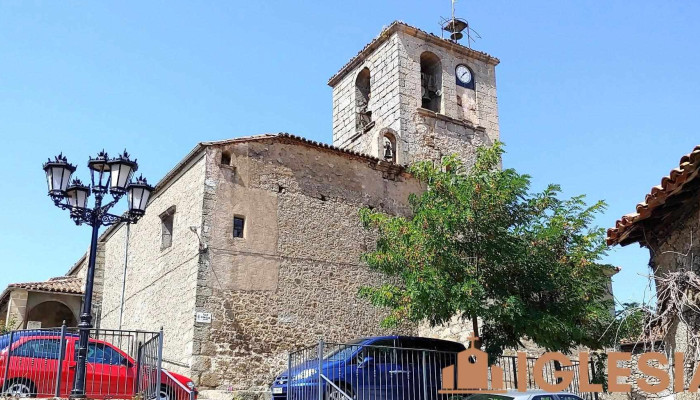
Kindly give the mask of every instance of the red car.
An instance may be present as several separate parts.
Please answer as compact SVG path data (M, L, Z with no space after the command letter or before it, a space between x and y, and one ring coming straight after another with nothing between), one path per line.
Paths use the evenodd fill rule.
M16 341L11 347L9 369L6 362L8 350L3 350L0 354L0 380L3 394L19 397L55 397L60 354L60 336L28 336ZM120 349L105 341L90 339L88 346L86 384L86 397L93 399L132 399L136 393L137 375L136 362ZM197 394L192 380L184 376L163 370L161 376L160 399L165 400L190 400L190 393ZM67 398L72 390L76 369L76 349L78 340L77 336L67 336L66 341L66 350L62 363L60 397ZM142 388L150 382L141 382L137 384ZM142 380L149 381L148 377L144 378L142 373ZM155 379L151 379L152 384L155 385Z

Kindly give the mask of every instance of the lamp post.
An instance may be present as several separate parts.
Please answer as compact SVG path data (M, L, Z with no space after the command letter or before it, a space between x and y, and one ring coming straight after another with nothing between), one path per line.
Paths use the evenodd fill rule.
M78 225L86 224L92 227L92 233L87 274L85 294L79 327L79 338L77 368L71 398L85 398L86 359L90 330L92 326L92 300L99 227L123 222L128 224L135 223L144 215L148 200L153 189L142 176L132 181L133 174L138 168L136 160L132 161L126 151L117 157L111 158L103 150L94 158L89 159L88 164L91 174L91 185L85 185L78 179L70 180L77 167L68 163L66 157L61 154L43 165L48 185L48 193L57 207L70 211L70 217ZM116 204L124 194L127 194L128 204L128 211L122 216L110 214L109 210ZM90 194L94 195L94 206L90 209L87 204ZM112 195L112 201L102 204L107 194Z

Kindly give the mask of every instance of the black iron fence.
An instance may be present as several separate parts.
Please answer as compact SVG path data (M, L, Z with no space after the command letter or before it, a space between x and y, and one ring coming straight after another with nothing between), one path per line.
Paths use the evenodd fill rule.
M321 343L289 353L288 370L278 377L272 386L273 400L445 400L465 397L450 392L449 383L443 380L443 369L457 368L460 352L373 345ZM486 368L480 372L468 374L480 388L507 390L523 387L537 389L533 376L536 358L527 358L524 366L519 364L516 356L500 356L492 364L486 359L469 357L466 362L472 364L471 368ZM557 383L556 371L571 370L575 374L573 382L566 391L573 393L587 400L598 400L597 393L580 393L578 385L579 364L575 360L571 366L562 366L553 362L545 364L541 373L546 381L551 384ZM520 368L527 368L526 382L518 382ZM594 376L593 364L589 364L589 376ZM455 382L455 375L448 380Z
M89 329L85 392L86 398L99 399L130 399L138 396L146 399L173 400L193 400L196 393L162 368L163 331L153 332L130 330ZM79 328L68 328L64 326L56 329L36 329L16 330L0 336L0 385L3 395L15 397L69 397L74 387L77 363Z

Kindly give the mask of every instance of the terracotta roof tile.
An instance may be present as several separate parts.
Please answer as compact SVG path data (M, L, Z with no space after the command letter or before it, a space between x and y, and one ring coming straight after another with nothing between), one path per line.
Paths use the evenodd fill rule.
M15 283L8 285L8 288L15 288L24 289L32 291L38 291L73 294L83 294L83 282L81 278L70 276L72 277L60 277L52 278L47 281L41 282L37 282Z
M700 172L700 144L694 148L692 152L682 157L678 166L670 171L668 176L662 177L661 184L651 188L650 193L645 196L645 201L636 205L636 212L625 215L615 222L615 227L607 230L607 245L624 245L643 240L637 229L641 222L649 218L656 213L662 210L669 199L683 192L692 181L699 178Z

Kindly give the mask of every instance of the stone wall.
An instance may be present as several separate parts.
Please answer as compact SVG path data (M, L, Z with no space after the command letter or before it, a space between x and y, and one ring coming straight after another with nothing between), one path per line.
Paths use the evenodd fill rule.
M416 181L402 174L395 176L382 169L398 167L300 143L292 140L272 139L209 148L207 158L207 174L204 213L204 229L208 250L200 268L200 278L197 290L197 310L214 314L212 324L196 324L195 333L193 373L205 395L208 389L265 394L275 375L285 369L289 350L312 344L319 340L345 342L354 338L392 332L378 327L385 313L356 297L360 286L381 282L382 276L367 269L360 261L360 255L374 244L374 238L362 228L357 211L365 205L396 214L407 213L406 203L409 193L421 190ZM234 216L245 217L245 238L232 238L232 222ZM232 154L231 166L219 166L223 149Z
M104 286L104 268L105 264L104 255L104 248L103 243L98 243L97 254L95 262L95 270L93 290L93 299L92 306L93 326L100 328L101 326L100 320ZM85 254L71 269L67 274L69 276L75 276L80 277L85 285L86 281L90 249L88 248ZM85 286L83 286L83 291L84 293Z
M144 217L136 224L130 226L128 260L124 309L123 328L156 331L162 326L165 332L164 349L165 368L189 375L191 360L194 320L195 292L199 259L199 240L190 227L201 231L205 168L203 153L199 157L192 160L185 170L155 192ZM103 239L102 247L105 255L104 282L104 292L102 304L101 327L109 329L118 329L124 266L126 226L120 226ZM161 213L175 206L172 246L161 249Z
M700 244L700 200L696 195L693 201L680 208L664 220L671 221L647 231L645 235L650 250L651 264L656 276L662 276L666 273L683 270L690 271L700 274ZM700 341L700 316L697 312L689 311L685 317L685 321L678 320L673 324L664 341L669 353L682 352L686 353L686 363L694 357L696 366L700 360L700 349L697 345ZM697 398L697 394L685 394L677 395L676 400ZM691 293L690 298L694 297L696 306L700 301L700 293Z
M399 43L398 34L394 33L361 63L346 75L333 89L333 142L335 146L349 149L376 157L383 158L377 139L381 130L388 128L396 132L400 132L399 81L399 72L398 49ZM356 126L356 96L355 83L358 75L364 68L368 68L370 72L370 84L371 92L368 108L372 113L372 119L374 126L370 129L357 131ZM403 162L399 156L399 163Z
M21 289L14 289L10 294L7 305L4 311L6 315L3 315L6 324L12 323L12 325L7 327L14 329L23 328L25 315L27 314L27 303L29 294L27 290Z
M383 136L388 133L396 138L396 163L409 164L421 160L438 160L445 155L456 153L469 165L473 164L474 152L478 146L490 144L499 137L499 129L494 60L485 61L484 56L465 48L425 34L407 26L400 26L379 39L380 44L344 74L337 82L333 81L333 142L335 146L346 148L383 159ZM438 113L422 108L421 72L420 57L425 52L431 52L441 60L441 107ZM370 72L371 93L368 109L372 112L373 128L364 131L356 129L355 83L358 75L366 67ZM471 68L476 89L468 89L456 85L455 67L459 64L466 64Z
M409 163L419 160L438 160L445 155L456 153L469 165L473 164L475 149L482 145L489 145L499 137L499 130L495 75L495 65L466 55L459 47L448 48L433 43L405 32L399 32L399 49L401 108L401 143L398 150L406 154L405 161ZM421 91L420 58L425 51L433 53L440 59L442 68L442 101L441 112L437 113L421 108ZM465 64L472 68L475 90L461 88L456 85L455 67L459 64ZM462 100L460 106L457 99L458 93Z

